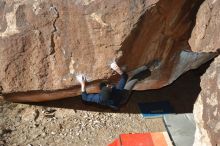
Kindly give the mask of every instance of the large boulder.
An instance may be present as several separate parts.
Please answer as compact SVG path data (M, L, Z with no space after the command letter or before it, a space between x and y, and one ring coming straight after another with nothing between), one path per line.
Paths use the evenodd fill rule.
M167 0L74 0L63 0L62 2L57 0L43 0L39 1L31 0L4 0L0 2L0 62L1 66L0 73L0 83L1 91L5 99L13 101L30 101L34 102L58 99L78 95L80 94L79 85L73 75L80 74L85 74L90 82L88 92L99 92L95 84L102 80L107 80L115 76L109 66L114 59L121 65L127 65L127 70L131 71L152 61L157 60L159 65L155 71L147 78L135 86L134 90L144 90L148 89L159 88L171 83L184 72L190 69L195 68L213 57L213 54L207 53L192 53L188 42L194 22L195 15L202 1L203 0L181 0L177 1Z
M201 84L200 84L202 89L194 106L194 110L193 111L196 123L196 132L195 137L194 146L213 146L220 145L220 138L219 140L220 134L220 57L217 57L207 70L205 74L201 77Z
M193 111L196 123L197 128L196 130L194 146L215 146L220 145L220 56L217 56L211 64L204 75L201 78L201 82L200 84L202 89L194 106L194 111ZM220 45L220 0L206 0L202 5L199 10L196 20L196 24L193 30L192 35L189 42L193 51L201 52L212 52L219 51Z

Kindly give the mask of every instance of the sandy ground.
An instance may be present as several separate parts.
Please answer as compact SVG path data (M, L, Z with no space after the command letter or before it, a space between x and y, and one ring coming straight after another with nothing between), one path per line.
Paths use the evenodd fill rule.
M153 119L149 119L143 118L140 114L120 113L114 113L106 109L104 112L79 110L60 108L55 108L39 106L20 104L4 102L1 102L0 111L1 109L1 122L0 120L1 129L0 133L1 139L1 144L8 146L41 146L49 146L47 145L56 146L102 146L106 145L110 143L122 133L132 133L164 131L165 129L161 118Z
M191 113L193 109L193 105L200 91L200 77L204 72L208 65L204 65L199 69L188 72L175 81L174 83L161 89L144 91L142 92L134 92L131 97L128 103L117 112L114 112L108 109L99 106L91 105L86 105L81 102L80 97L74 97L52 102L33 104L24 104L12 103L1 100L0 103L0 146L10 146L104 146L110 143L122 133L131 133L154 132L166 131L163 122L162 118L157 118L151 119L142 117L139 111L137 104L139 102L149 102L165 100L169 100L175 111L175 113Z

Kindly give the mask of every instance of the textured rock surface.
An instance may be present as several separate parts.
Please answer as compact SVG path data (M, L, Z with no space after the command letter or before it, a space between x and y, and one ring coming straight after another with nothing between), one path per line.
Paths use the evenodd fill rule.
M188 44L188 39L191 33L194 18L198 8L203 0L195 0L191 1L185 0L178 1L162 0L115 0L111 1L105 0L66 0L61 2L56 0L46 1L47 0L35 1L24 0L16 1L10 1L6 0L0 2L0 61L2 66L0 70L0 84L4 97L9 100L20 101L35 101L52 100L80 94L78 84L72 74L84 73L87 76L92 85L100 80L108 79L114 75L108 66L111 61L115 59L122 65L127 64L129 72L130 71L155 59L160 60L160 67L148 78L137 85L135 89L142 90L161 87L170 83L183 73L191 68L194 68L210 59L210 54L197 54L189 52L190 48ZM94 85L91 92L97 91ZM192 55L193 59L189 59Z
M220 145L220 138L219 140L220 134L220 57L217 57L207 70L205 74L202 76L201 81L201 86L202 90L194 106L194 116L196 121L197 127L196 131L195 138L194 146L211 146Z
M220 6L220 1L218 0L206 0L201 6L199 10L197 15L195 28L194 28L190 39L189 42L192 49L194 51L199 52L197 51L208 52L214 52L218 49L220 48L220 36L219 38L220 30L220 10L219 12Z
M194 114L197 126L195 138L194 146L213 146L220 145L220 138L219 140L220 134L220 57L218 56L212 63L205 73L201 79L201 86L202 90L194 106ZM206 0L202 5L197 15L196 25L193 31L192 36L189 42L191 46L194 51L213 52L220 48L220 36L219 38L220 30L220 0Z

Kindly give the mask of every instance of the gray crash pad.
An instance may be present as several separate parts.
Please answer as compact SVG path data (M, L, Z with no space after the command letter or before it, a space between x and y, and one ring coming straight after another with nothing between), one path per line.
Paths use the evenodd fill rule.
M196 126L194 120L193 114L189 113L191 114L180 114L164 115L164 122L170 135L172 140L173 140L175 146L192 146L194 141L194 136L196 128Z

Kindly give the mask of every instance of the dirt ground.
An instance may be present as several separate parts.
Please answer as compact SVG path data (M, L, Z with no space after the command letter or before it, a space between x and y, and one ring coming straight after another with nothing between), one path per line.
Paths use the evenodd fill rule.
M60 108L55 108L39 106L1 102L1 122L0 120L1 129L0 133L1 135L1 144L9 146L41 146L87 146L103 146L108 144L118 137L119 134L124 133L135 133L152 131L164 131L165 129L161 118L155 119L149 119L143 118L140 114L120 113L113 113L105 109L104 108L105 112L79 110Z
M200 91L200 77L204 72L208 65L206 64L199 69L190 71L186 73L170 85L161 89L138 92L133 93L128 103L117 112L114 112L105 108L93 105L86 105L81 102L80 97L73 97L62 100L35 104L24 104L12 103L1 100L0 103L0 145L3 146L104 146L110 143L122 133L132 133L155 132L166 131L162 118L143 118L140 113L137 104L139 102L148 102L165 100L169 100L175 111L175 113L191 113L193 109L193 105Z

